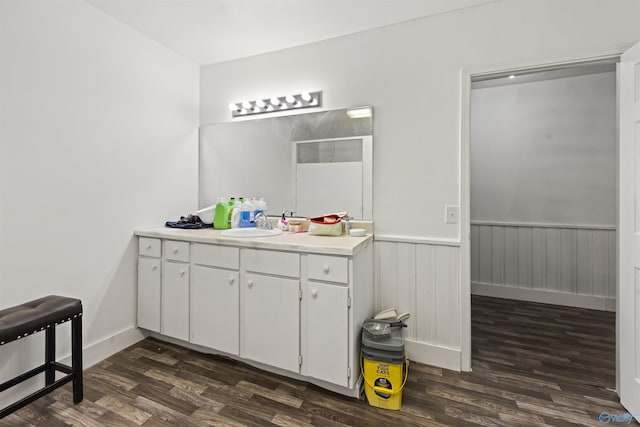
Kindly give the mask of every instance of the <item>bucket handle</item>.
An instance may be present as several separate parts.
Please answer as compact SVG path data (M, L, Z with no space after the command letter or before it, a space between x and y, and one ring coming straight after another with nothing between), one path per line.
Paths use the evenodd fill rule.
M383 394L394 395L402 391L408 379L409 359L405 357L405 362L404 377L403 382L399 389L395 390L382 387L376 386L370 383L367 379L364 374L364 368L363 363L364 357L361 350L360 361L360 368L363 380L367 385L375 391Z

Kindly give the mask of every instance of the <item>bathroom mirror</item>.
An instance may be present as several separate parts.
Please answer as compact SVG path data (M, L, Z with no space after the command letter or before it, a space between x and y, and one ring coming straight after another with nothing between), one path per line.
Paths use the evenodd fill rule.
M330 213L346 211L355 219L372 220L372 153L373 133L372 114L362 116L362 109L358 107L356 117L352 113L357 109L346 109L204 125L200 127L199 140L199 204L202 208L216 203L218 197L263 197L267 203L269 215L279 215L285 211L294 212L294 216L309 217Z

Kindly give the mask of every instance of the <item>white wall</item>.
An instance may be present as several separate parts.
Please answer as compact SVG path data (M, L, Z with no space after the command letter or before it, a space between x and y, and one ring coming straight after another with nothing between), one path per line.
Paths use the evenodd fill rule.
M477 221L616 226L616 81L614 72L603 73L471 90L471 151L471 221Z
M460 74L463 67L520 62L545 61L549 58L571 56L583 51L586 57L593 52L640 39L640 2L625 0L533 0L529 1L502 1L290 49L202 68L200 124L231 121L228 102L309 90L323 90L323 108L330 109L362 105L374 105L374 217L377 236L389 243L407 241L422 244L459 242L459 225L444 223L444 205L460 203ZM380 307L396 305L402 312L410 308L400 296L408 285L401 280L408 272L398 270L395 259L376 255L378 272L385 271L385 282L376 279L377 295L389 298L376 304ZM438 328L443 323L461 328L460 301L453 300L449 311L441 310L433 320ZM459 297L460 275L458 270L438 277L435 288L438 293L454 286ZM432 298L429 293L418 293L416 321L431 314L426 309ZM449 355L459 367L460 333L453 342L443 340L441 344L453 350ZM426 352L438 353L439 338L433 336L420 341ZM425 277L416 267L423 264L422 251L417 251L411 277ZM427 285L421 280L415 283L418 290ZM419 358L429 363L429 353Z
M199 90L199 67L85 3L77 1L35 2L0 2L0 162L0 253L0 309L49 294L58 294L81 298L85 310L83 330L86 364L90 364L140 337L135 331L136 295L136 248L133 230L142 225L158 224L197 209L197 137ZM36 336L0 347L0 381L43 360L42 337ZM68 330L59 333L58 357L67 356L70 351Z
M377 233L436 237L458 239L458 226L444 223L444 205L458 203L459 159L460 69L468 66L556 56L569 52L606 47L640 38L640 3L633 1L601 1L537 0L533 1L502 1L304 46L202 68L201 123L230 121L229 101L277 95L308 89L323 90L324 109L367 104L374 105L374 210ZM416 218L407 220L398 215L399 207L409 202Z
M471 269L472 293L477 294L589 308L615 310L616 270L615 256L616 194L616 80L614 72L608 72L502 86L473 89L471 95L470 153L471 171Z

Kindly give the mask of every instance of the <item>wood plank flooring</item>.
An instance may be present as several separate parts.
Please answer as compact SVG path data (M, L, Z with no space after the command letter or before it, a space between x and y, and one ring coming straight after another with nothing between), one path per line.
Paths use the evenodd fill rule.
M411 362L409 378L403 394L403 406L399 412L370 407L365 401L337 395L306 383L267 373L227 358L202 354L153 339L146 339L85 371L85 400L77 405L73 405L70 384L0 421L1 426L215 426L311 425L329 426L603 426L598 418L601 413L620 414L627 413L618 402L615 391L615 314L611 313L473 296L473 372L460 373Z

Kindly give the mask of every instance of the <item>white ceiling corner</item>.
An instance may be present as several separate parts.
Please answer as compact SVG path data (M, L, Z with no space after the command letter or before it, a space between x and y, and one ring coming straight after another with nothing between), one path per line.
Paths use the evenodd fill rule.
M201 65L223 62L306 44L454 10L491 2L496 0L84 0L116 19L137 30L183 56Z

